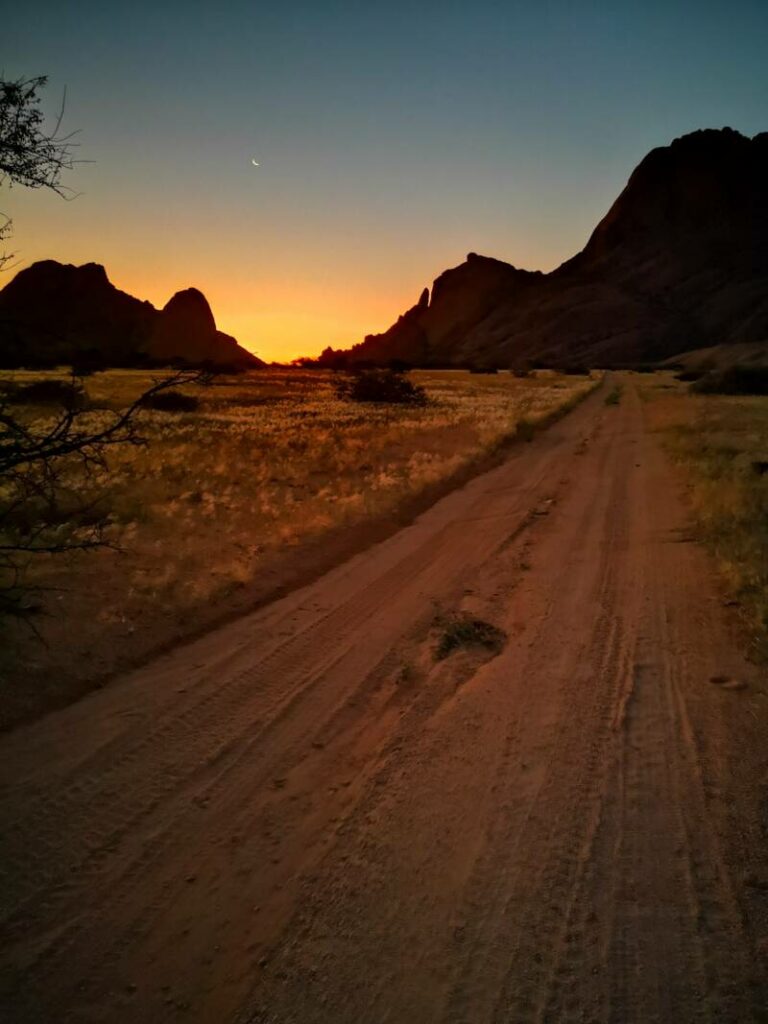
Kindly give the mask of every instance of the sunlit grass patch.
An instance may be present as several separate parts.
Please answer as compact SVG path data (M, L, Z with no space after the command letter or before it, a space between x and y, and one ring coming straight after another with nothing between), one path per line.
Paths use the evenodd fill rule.
M715 556L728 590L741 606L752 635L752 653L761 659L768 659L768 476L762 467L768 462L768 398L756 396L696 395L686 394L681 384L679 390L649 405L651 421L662 429L667 446L675 458L691 469L689 494L692 512L700 536Z
M334 372L265 370L215 379L209 386L178 389L191 399L174 410L140 409L137 423L148 444L113 450L107 467L94 469L87 480L73 464L66 486L93 497L108 518L105 533L112 549L40 561L31 568L34 583L49 590L39 627L48 647L7 625L4 671L13 685L15 665L29 664L23 685L67 674L69 664L82 674L108 672L122 650L135 659L166 640L192 632L235 595L266 588L269 581L280 580L286 560L300 560L304 551L369 523L397 523L403 509L431 499L518 435L534 431L584 396L596 383L588 378L543 373L520 379L509 373L473 375L466 371L416 371L407 376L427 393L426 405L358 403L338 398ZM92 374L84 380L89 422L97 424L134 401L159 374L155 371L123 370ZM67 373L18 371L4 375L13 386L67 379ZM54 415L50 407L18 407L31 419Z

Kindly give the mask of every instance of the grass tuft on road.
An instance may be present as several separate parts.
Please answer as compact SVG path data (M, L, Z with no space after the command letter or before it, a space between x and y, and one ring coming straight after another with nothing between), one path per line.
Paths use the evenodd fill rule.
M443 660L459 649L479 647L497 655L504 647L507 637L505 632L487 621L464 614L457 614L439 622L440 634L435 651L435 660Z
M622 393L622 388L620 385L613 388L605 398L604 403L607 406L616 406L620 404Z

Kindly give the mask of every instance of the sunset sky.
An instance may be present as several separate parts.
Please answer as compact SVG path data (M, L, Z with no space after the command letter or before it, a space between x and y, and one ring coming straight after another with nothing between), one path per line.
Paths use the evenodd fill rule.
M579 250L646 151L694 128L730 126L750 135L768 128L768 2L534 2L248 3L68 3L3 4L0 63L5 78L48 74L47 107L54 110L67 86L66 128L79 130L81 164L65 181L82 194L69 204L45 192L3 191L0 209L14 218L14 245L22 266L41 258L104 263L114 284L161 307L181 287L196 285L209 297L219 326L266 359L284 359L350 344L388 326L438 273L475 250L532 269L550 269Z

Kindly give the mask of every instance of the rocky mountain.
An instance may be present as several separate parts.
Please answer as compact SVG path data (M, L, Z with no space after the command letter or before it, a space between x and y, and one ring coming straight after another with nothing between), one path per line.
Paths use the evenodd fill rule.
M213 363L259 365L264 364L238 345L233 337L217 330L212 312L204 295L196 288L188 288L173 295L154 322L147 346L154 360L171 363L180 357L179 344L183 339L183 358L192 364Z
M117 367L166 364L207 365L215 367L254 367L264 364L229 336L217 330L208 302L199 290L192 288L174 294L162 311L114 287L102 266L92 263L81 266L66 265L53 261L41 261L19 272L0 292L0 366L49 366L89 361L97 365Z
M647 154L581 252L549 274L526 272L497 260L470 254L465 263L442 274L416 304L382 335L370 335L348 353L352 361L400 359L419 365L463 365L470 363L501 367L525 362L609 365L661 359L689 349L733 343L768 343L768 132L749 138L727 128L694 132Z

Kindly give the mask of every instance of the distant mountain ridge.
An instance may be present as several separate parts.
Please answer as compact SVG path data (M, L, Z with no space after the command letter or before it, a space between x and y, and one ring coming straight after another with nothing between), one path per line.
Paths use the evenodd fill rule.
M79 266L48 260L37 262L17 274L0 292L0 366L50 366L90 360L99 365L119 367L170 364L242 368L264 365L262 361L238 344L234 338L217 330L210 306L202 293L193 287L176 293L161 311L113 286L103 266L92 262Z
M768 344L768 132L748 138L729 128L695 131L651 152L639 163L622 192L593 232L584 249L550 273L523 271L501 261L470 253L465 263L440 275L429 290L383 334L370 335L346 354L352 362L402 360L418 365L483 365L503 367L527 361L603 365L659 360L683 351L710 345L755 342Z

